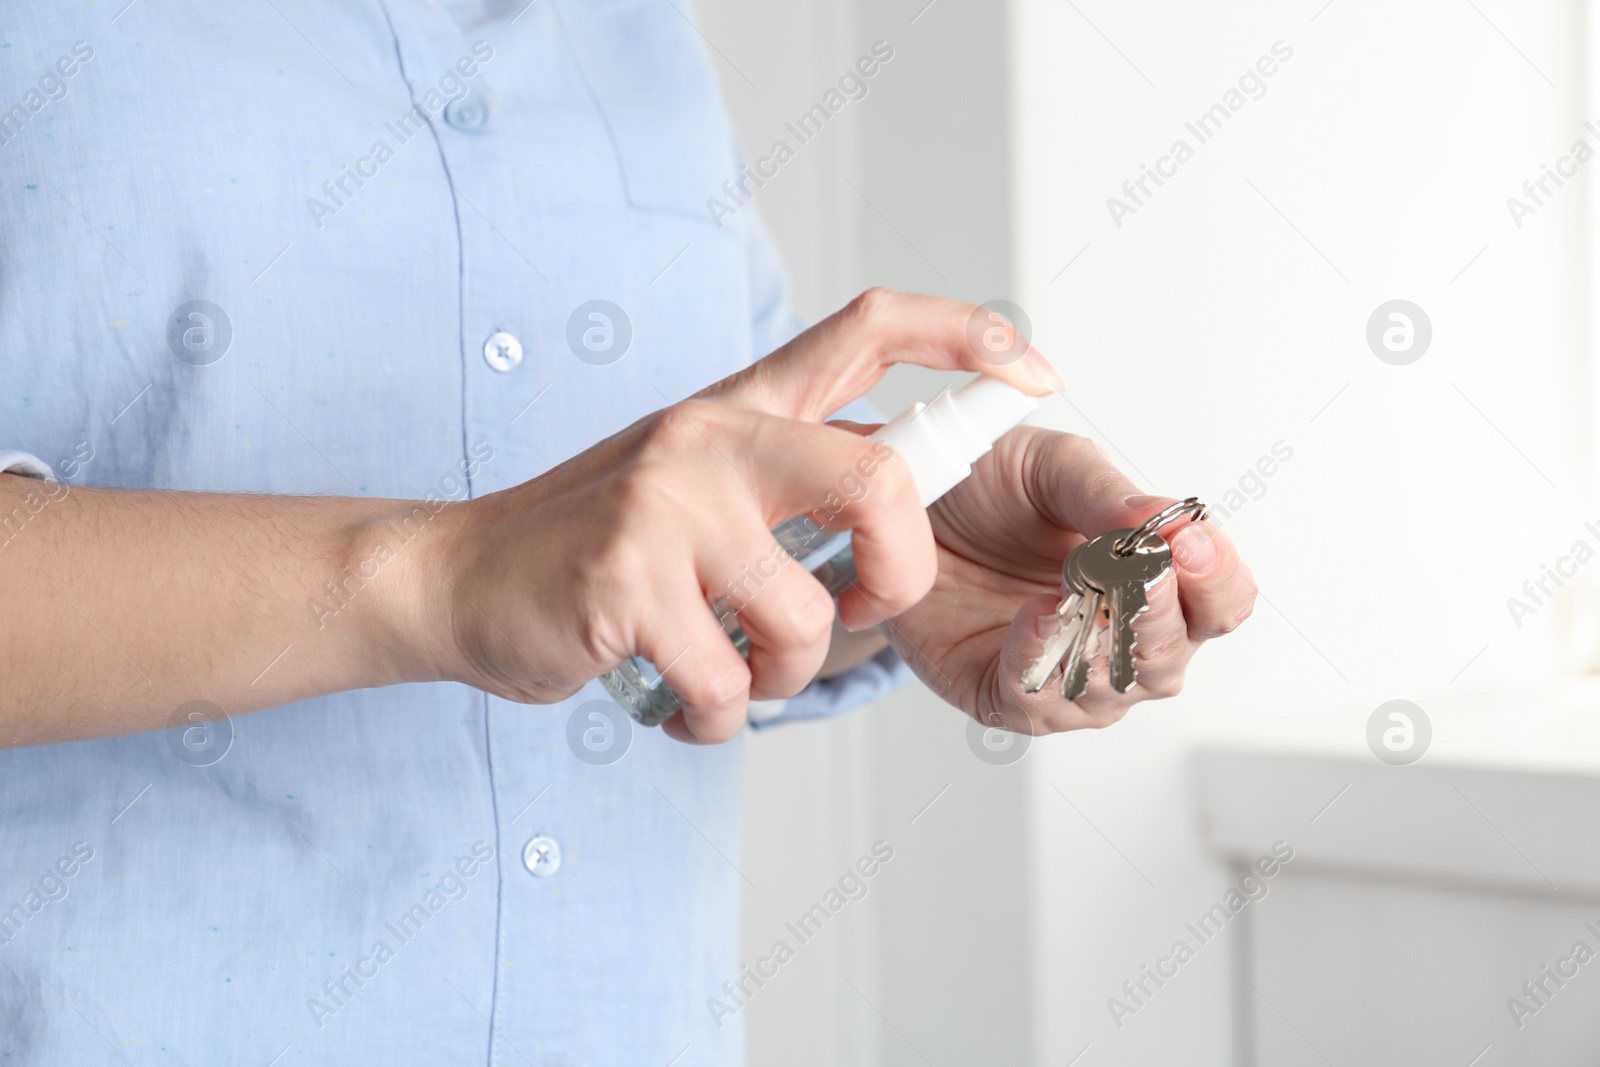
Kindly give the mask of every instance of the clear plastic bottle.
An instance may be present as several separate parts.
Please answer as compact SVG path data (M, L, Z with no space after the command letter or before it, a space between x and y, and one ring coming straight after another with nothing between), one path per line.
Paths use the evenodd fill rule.
M1037 408L1037 401L994 378L980 376L957 390L947 389L929 404L917 404L874 433L873 438L890 446L908 465L924 506L930 505L971 473L971 464L987 452L996 440ZM796 516L771 531L779 544L835 597L855 582L856 574L850 531L830 531L806 516ZM608 693L641 725L656 726L684 707L681 698L646 659L635 656L601 678ZM740 655L748 656L749 640L739 625L737 615L725 601L711 606Z

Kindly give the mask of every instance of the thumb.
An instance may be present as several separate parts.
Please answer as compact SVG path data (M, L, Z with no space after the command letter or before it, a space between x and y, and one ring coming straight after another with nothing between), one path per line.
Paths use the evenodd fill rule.
M1057 371L1004 314L984 306L877 288L864 292L844 308L744 370L707 388L699 395L790 418L818 422L865 394L897 362L944 370L972 371L995 376L1031 396L1042 396L1066 387Z

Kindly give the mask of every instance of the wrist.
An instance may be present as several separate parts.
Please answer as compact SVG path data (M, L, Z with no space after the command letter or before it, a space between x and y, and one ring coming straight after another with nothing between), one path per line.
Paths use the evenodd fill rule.
M436 500L385 502L381 509L350 524L345 531L340 585L358 587L365 609L361 614L364 647L383 684L459 679L462 672L453 667L452 584L450 562L456 555L449 547L455 542L466 505Z

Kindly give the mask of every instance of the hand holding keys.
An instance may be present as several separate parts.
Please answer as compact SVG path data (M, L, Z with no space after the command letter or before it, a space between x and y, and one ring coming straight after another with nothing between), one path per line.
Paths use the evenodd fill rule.
M1108 638L1109 676L1112 689L1125 694L1136 684L1134 621L1148 608L1147 592L1168 575L1172 565L1172 550L1158 530L1186 515L1193 522L1206 518L1206 506L1193 497L1174 503L1136 529L1120 529L1101 534L1073 548L1063 566L1063 577L1069 593L1056 610L1062 621L1062 629L1046 643L1041 655L1023 674L1022 689L1030 694L1042 690L1060 665L1062 696L1075 702L1087 692L1090 662ZM1102 631L1101 618L1108 620Z

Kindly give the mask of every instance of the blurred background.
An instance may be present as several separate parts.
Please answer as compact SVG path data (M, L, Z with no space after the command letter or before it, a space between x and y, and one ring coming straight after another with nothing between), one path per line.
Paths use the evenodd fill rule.
M784 248L800 310L817 318L872 283L1020 306L1069 385L1037 421L1094 438L1148 491L1207 499L1256 571L1261 602L1241 632L1203 651L1179 700L1140 706L1115 728L1008 744L915 688L841 720L758 733L749 740L742 956L751 963L880 840L894 855L853 902L754 995L745 1011L752 1064L1500 1065L1593 1063L1600 1048L1600 686L1600 506L1596 500L1591 279L1600 122L1589 6L1576 0L1206 1L699 0L698 21L751 156L783 139L795 152L752 198ZM789 128L877 46L893 54L803 145ZM889 413L938 392L937 374L895 372L873 397Z

